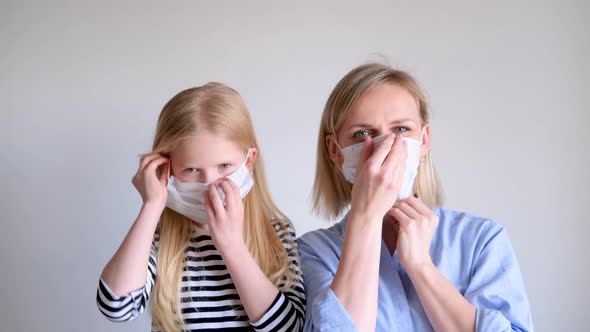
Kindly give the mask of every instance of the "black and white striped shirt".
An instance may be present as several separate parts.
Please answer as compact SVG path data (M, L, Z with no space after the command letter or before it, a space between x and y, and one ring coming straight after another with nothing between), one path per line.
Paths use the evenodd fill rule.
M295 281L289 289L281 291L261 319L255 322L249 320L227 269L209 235L199 235L194 231L187 249L185 265L182 274L180 294L182 318L188 331L302 331L305 307L305 296L299 258L295 244L295 232L290 224L280 221L283 225L288 224L286 228L275 222L275 229L289 255L291 268L297 277ZM145 309L157 275L157 266L158 234L155 235L149 259L146 284L141 288L123 296L115 295L101 277L97 292L97 305L101 312L111 321L128 321L137 318ZM155 326L152 331L158 331Z

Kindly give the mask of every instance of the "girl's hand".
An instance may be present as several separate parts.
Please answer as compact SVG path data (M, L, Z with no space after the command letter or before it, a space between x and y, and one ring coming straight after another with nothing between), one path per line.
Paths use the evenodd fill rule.
M240 250L245 248L243 237L243 231L244 209L238 186L232 181L228 179L223 179L219 184L225 195L225 207L214 184L209 184L209 190L204 194L209 220L209 230L215 246L219 251L222 257L230 251L236 249Z
M387 136L381 144L375 149L371 138L367 139L363 148L358 168L357 176L353 185L351 203L351 214L355 213L364 215L369 219L376 219L381 222L387 211L391 209L397 198L401 189L405 167L407 151L406 150L406 144L403 140L401 135L396 136L392 134Z
M131 182L140 194L142 198L144 206L151 205L163 210L165 206L167 197L167 181L169 174L170 164L169 159L164 157L159 154L151 154L142 158L138 169ZM160 176L157 175L157 169L160 168Z
M400 263L408 273L410 275L422 268L427 266L432 263L430 253L430 245L439 220L437 215L418 198L411 196L409 198L395 203L394 207L389 211L389 215L395 219L399 226L399 230L397 240L397 250Z

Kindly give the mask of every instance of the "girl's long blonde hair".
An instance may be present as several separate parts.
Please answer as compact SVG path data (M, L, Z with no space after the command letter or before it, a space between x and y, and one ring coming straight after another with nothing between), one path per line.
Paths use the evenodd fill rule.
M244 226L243 235L246 246L263 272L277 287L286 288L293 283L295 278L293 270L289 268L289 259L288 254L275 229L276 225L286 230L290 221L278 208L271 198L267 184L260 150L258 146L249 112L241 96L233 89L220 83L209 83L203 86L189 89L177 94L166 104L160 114L153 144L153 152L167 156L179 141L205 130L228 139L242 147L246 151L253 146L258 152L252 171L254 185L244 200ZM160 218L157 233L159 237L159 246L157 254L157 276L151 299L152 324L165 332L185 330L180 308L180 287L185 259L185 251L190 240L192 231L191 220L172 210L165 208Z
M332 220L339 216L350 206L352 186L345 178L337 165L330 159L326 139L329 134L337 136L357 100L374 87L384 84L396 84L406 89L415 99L418 105L420 118L423 126L430 122L430 111L423 92L416 80L409 74L382 64L371 63L357 67L351 71L338 82L328 99L323 112L318 138L317 149L316 174L313 189L313 208L316 213L321 214ZM441 185L429 151L420 163L414 185L414 192L431 208L442 206L444 198Z

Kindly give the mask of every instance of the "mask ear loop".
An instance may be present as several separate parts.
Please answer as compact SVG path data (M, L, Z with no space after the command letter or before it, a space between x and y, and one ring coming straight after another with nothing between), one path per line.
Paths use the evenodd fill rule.
M246 157L244 162L244 166L246 167L247 170L247 162L253 147L251 147L247 150ZM253 173L254 167L254 161L252 164L252 170L248 170L248 173L251 174Z
M332 139L338 148L342 156L344 163L345 157L345 155L343 149L338 145L336 134L335 136L336 131L334 127L334 122L333 115L330 120L330 124L331 130L330 129ZM336 162L336 168L339 169L346 182L348 183L348 182L345 175L342 165L338 165Z
M425 129L425 125L421 127L420 145L422 145ZM425 161L425 157L422 157L421 155L418 166L418 171L422 165ZM416 199L417 198L419 197L418 193L414 192L413 191L413 195ZM415 183L415 180L414 181Z
M337 146L339 151L342 156L344 162L345 157L343 149L340 147L334 134L330 134L331 137L334 143ZM333 161L332 161L336 166L337 169L340 170L341 174L345 177L344 171L342 167L342 165L339 165Z
M166 176L166 185L167 187L170 180L172 167L171 163L171 159L169 153L160 153L161 156L168 159L167 173ZM160 177L162 170L162 166L159 166L157 170L157 174L158 178Z
M422 146L423 139L425 130L425 125L421 128L420 145ZM425 161L425 157L420 156L422 157L420 157L419 165L423 163Z
M252 166L252 171L248 170L247 164L248 158L249 157L253 147L249 148L248 148L244 162L240 164L240 166L235 171L230 174L227 175L215 182L216 189L217 188L219 188L218 185L223 179L227 179L234 174L241 171L242 166L246 171L248 176L252 177L252 181L254 181L253 175L252 175L254 167L254 163ZM241 186L242 184L240 183L236 183L236 185ZM224 207L225 205L225 200L224 202ZM242 182L244 181L243 179Z
M249 147L246 153L246 156L243 163L241 163L239 167L233 172L223 177L214 183L216 183L216 184L220 182L232 174L238 171L242 166L245 167L249 174L253 173L251 172L253 171L249 171L246 165L247 165L248 158L252 149L252 146L250 149ZM254 165L253 166L254 168Z

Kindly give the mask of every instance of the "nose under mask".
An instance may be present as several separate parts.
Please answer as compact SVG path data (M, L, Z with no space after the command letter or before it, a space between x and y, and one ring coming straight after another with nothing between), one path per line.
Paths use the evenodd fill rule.
M198 223L205 224L209 223L207 209L205 204L204 193L208 191L209 183L190 183L182 182L173 176L168 179L167 192L168 192L166 206L171 209L181 214ZM225 178L231 179L239 188L241 197L244 198L253 186L254 181L244 162L236 171ZM222 189L216 185L217 190L223 203L225 204L225 195ZM217 184L221 180L214 182Z
M403 137L403 139L407 144L407 155L405 171L401 189L397 200L405 199L412 194L414 181L417 174L420 159L421 141L411 138ZM340 149L344 157L344 161L341 168L344 176L349 183L354 184L364 142L362 142ZM373 139L375 148L381 144L386 137L384 134Z

